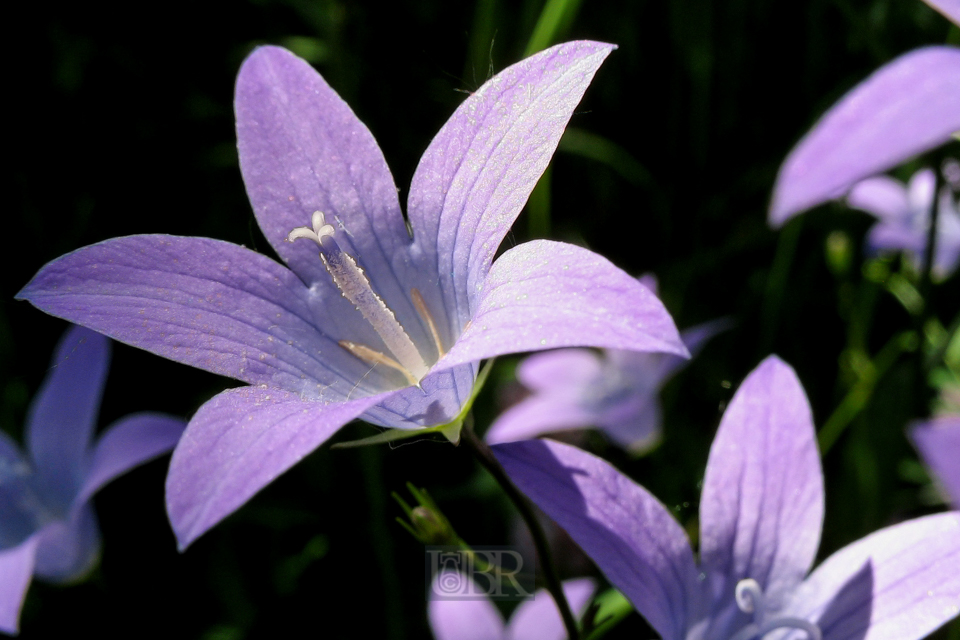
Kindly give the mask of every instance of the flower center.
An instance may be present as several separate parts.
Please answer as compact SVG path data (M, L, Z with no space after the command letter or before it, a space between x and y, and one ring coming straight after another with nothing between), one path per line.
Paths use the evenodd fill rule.
M387 355L368 346L340 339L339 345L361 360L373 365L384 365L402 373L410 384L417 385L430 368L412 340L397 319L394 313L373 290L367 277L354 258L342 250L334 238L335 228L326 222L323 212L317 211L312 214L312 228L300 227L293 229L286 239L291 242L299 238L305 238L315 241L320 248L320 257L325 267L344 297L354 305L383 341L391 355ZM426 323L435 342L439 358L444 352L436 325L419 291L414 287L410 292L413 305Z
M803 619L790 617L782 617L771 619L759 625L756 620L757 616L763 609L763 593L757 581L751 578L740 580L735 589L735 598L738 608L745 613L754 613L754 621L739 630L730 640L761 640L770 632L781 629L793 629L804 631L807 635L808 640L822 640L822 634L820 628L815 624Z

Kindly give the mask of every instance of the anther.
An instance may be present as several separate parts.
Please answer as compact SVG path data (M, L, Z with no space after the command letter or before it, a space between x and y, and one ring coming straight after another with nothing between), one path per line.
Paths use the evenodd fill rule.
M364 345L344 340L339 340L338 345L345 349L358 358L373 365L383 364L403 374L407 380L412 385L418 385L419 381L404 367L393 359L380 352L374 350Z

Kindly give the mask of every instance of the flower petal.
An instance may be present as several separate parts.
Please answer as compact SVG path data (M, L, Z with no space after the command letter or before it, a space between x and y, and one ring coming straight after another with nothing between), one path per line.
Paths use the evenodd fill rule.
M332 336L375 346L379 340L372 328L338 306L345 301L339 294L325 297L305 287L295 274L269 258L233 244L206 238L189 238L160 235L144 235L113 239L71 252L47 264L16 297L27 300L45 312L82 324L116 339L188 365L252 383L265 383L314 398L338 399L392 387L392 383L340 347ZM348 302L349 312L357 313Z
M553 351L536 353L524 359L517 367L516 374L518 381L528 388L535 391L555 391L558 395L581 389L596 379L603 372L603 364L600 356L595 352L588 349L560 349Z
M0 431L0 552L20 545L34 533L39 525L39 511L36 507L41 506L33 484L33 469L14 442L4 432Z
M37 541L36 537L31 537L18 546L12 548L0 550L0 632L15 635L19 632L19 616L33 572Z
M517 607L508 623L504 640L563 640L567 638L567 633L555 602L546 590L542 589L536 592L533 599L523 601ZM581 615L591 599L596 589L596 582L588 577L563 581L562 588L571 610L575 616Z
M430 592L431 596L428 603L428 618L431 629L436 640L504 640L504 626L503 618L494 604L486 597L474 599L454 599L439 597L443 590L438 587L444 578L457 581L458 588L461 581L473 581L469 576L451 571L445 571L434 577ZM479 586L472 587L469 593L483 593Z
M784 613L814 621L822 628L824 640L912 640L925 637L960 612L960 513L952 512L919 518L883 529L847 546L828 558L798 589Z
M25 439L36 473L33 480L42 493L45 504L67 511L82 483L86 469L91 438L97 419L103 388L109 368L110 346L108 339L86 328L73 326L65 333L58 346L52 361L51 370L31 404L27 417Z
M500 72L464 101L429 145L413 177L408 203L408 213L420 255L415 258L440 286L443 298L441 306L451 313L456 336L478 305L476 288L483 283L496 251L549 162L572 113L603 60L615 47L609 44L581 41L556 45Z
M924 0L927 4L960 27L960 0Z
M344 402L327 404L301 400L299 395L276 389L253 387L242 387L222 392L201 407L190 422L173 454L166 483L167 510L181 550L210 528L238 508L269 483L319 446L345 424L382 399L382 395Z
M855 184L846 198L848 206L865 211L886 222L908 224L911 210L905 187L901 182L887 176L877 176L860 181Z
M660 351L688 355L671 317L662 304L646 287L599 255L569 244L540 240L522 244L506 252L497 260L483 285L475 315L449 353L438 363L437 369L509 353L573 346L590 346L641 351Z
M139 413L126 416L110 426L99 439L93 453L91 465L82 489L75 500L77 505L88 499L103 486L115 478L135 467L172 450L177 443L186 426L185 421L167 415L148 413Z
M529 397L511 407L499 416L483 437L490 445L533 438L546 433L589 427L595 423L597 415L587 407L581 406L577 397L562 397L555 394L546 394Z
M310 226L313 211L323 211L328 222L343 231L336 234L338 245L360 261L375 290L397 314L402 325L409 331L420 325L408 291L401 287L395 273L410 274L407 253L411 240L404 223L394 182L382 153L373 136L350 108L310 65L282 47L259 47L244 61L237 78L235 102L239 156L245 185L260 227L275 250L308 285L336 291L312 241L286 242L287 236L296 227Z
M630 600L664 640L679 640L685 636L687 621L697 618L697 571L686 534L667 509L648 492L601 459L573 447L546 440L528 440L491 447L517 487L563 528L597 565L612 584Z
M939 46L910 51L882 67L833 106L791 152L782 166L774 190L770 214L770 223L778 226L794 215L829 199L840 197L856 182L889 169L920 153L946 143L954 132L960 130L960 49Z
M803 579L814 559L819 543L824 507L823 480L810 408L803 389L792 368L775 356L768 356L743 382L724 413L708 459L701 503L701 566L706 570L715 605L733 603L734 587L741 579L752 578L759 583L768 602L774 606Z
M92 505L87 503L72 511L68 520L57 520L43 527L37 534L38 542L34 574L48 581L63 583L73 582L83 577L96 566L100 556L101 540L99 529Z
M915 424L908 434L923 458L943 487L955 508L960 509L960 441L960 416L946 416L930 421Z

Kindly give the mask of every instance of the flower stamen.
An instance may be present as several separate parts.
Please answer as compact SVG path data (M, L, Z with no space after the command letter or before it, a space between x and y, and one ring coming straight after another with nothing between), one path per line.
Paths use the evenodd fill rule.
M417 288L411 288L411 298L416 309L422 318L427 324L437 349L438 359L442 357L445 353L439 334L438 330L432 315L429 310L421 293Z
M806 633L808 640L822 640L822 633L819 627L810 621L799 618L785 616L771 619L761 624L757 624L756 619L758 615L762 614L764 597L759 583L750 577L737 583L735 590L735 600L738 607L742 612L754 614L754 621L741 629L729 639L732 640L761 640L767 634L778 629L796 629Z
M312 228L300 227L293 229L286 239L291 242L299 238L306 238L318 243L321 260L344 297L350 301L379 335L395 360L374 349L342 340L340 345L357 357L369 363L382 364L401 371L411 384L415 384L427 374L429 367L413 342L397 319L394 313L373 290L363 270L351 256L342 250L334 237L336 229L326 222L323 212L317 211L312 214Z

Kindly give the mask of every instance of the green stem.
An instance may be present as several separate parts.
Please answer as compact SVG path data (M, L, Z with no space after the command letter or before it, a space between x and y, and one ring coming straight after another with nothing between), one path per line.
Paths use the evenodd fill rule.
M476 435L472 427L472 420L468 420L461 432L461 442L465 444L478 461L494 478L514 504L530 530L542 567L547 589L555 601L561 615L569 640L579 640L580 636L576 620L563 593L561 583L549 549L545 533L528 501L511 481L487 444Z
M849 424L866 406L878 381L895 362L902 352L910 350L916 346L917 336L913 331L907 331L894 336L878 353L829 418L819 432L818 439L822 457L826 455Z

